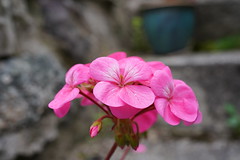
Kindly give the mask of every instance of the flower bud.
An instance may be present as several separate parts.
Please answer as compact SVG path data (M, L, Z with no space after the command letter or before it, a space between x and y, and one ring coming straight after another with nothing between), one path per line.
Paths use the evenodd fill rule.
M91 125L90 129L89 133L90 133L91 138L95 137L100 131L102 127L102 122L100 121L96 121Z

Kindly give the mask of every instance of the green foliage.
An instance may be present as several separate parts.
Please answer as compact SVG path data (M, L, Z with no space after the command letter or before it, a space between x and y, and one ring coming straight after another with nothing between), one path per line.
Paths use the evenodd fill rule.
M143 21L141 17L140 16L137 16L133 17L131 24L132 26L132 39L133 47L133 51L142 52L147 52L151 50L150 46L144 32L143 27Z
M229 127L230 129L231 127L232 133L234 138L240 138L240 115L237 110L235 106L231 104L226 104L224 107L225 110L228 115L227 124Z
M235 35L229 36L213 41L211 41L203 42L203 43L196 46L195 49L195 50L200 51L224 51L229 50L240 49L240 34Z

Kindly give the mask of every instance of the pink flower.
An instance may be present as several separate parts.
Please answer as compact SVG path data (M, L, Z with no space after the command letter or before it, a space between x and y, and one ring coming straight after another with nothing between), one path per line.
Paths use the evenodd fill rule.
M115 52L109 55L108 56L108 57L113 58L117 60L121 60L122 59L127 58L127 54L124 52Z
M127 104L136 108L141 108L139 109L145 108L151 105L154 101L155 97L152 91L149 87L142 85L137 85L138 81L142 81L147 80L151 77L152 72L150 67L145 62L140 60L136 58L128 58L122 59L118 61L112 58L108 57L101 57L93 61L90 66L90 74L93 79L100 81L94 88L93 93L97 99L104 103L104 104L108 105L112 107L119 107L123 106Z
M110 107L111 113L116 117L119 119L127 119L132 117L140 111L142 110L128 105L126 103L126 105L119 107Z
M75 87L82 83L87 81L89 78L89 69L88 67L81 64L75 64L66 74L66 75L65 79L66 83L62 89L58 92L54 98L49 104L49 108L53 109L56 115L60 118L64 117L66 115L70 108L70 102L76 98L78 98L80 97L79 93L79 89Z
M139 132L142 133L148 130L157 120L158 115L156 110L153 110L149 111L138 116L133 120L138 124ZM133 126L134 128L135 133L137 130L135 125Z
M198 108L198 103L195 95L191 88L181 80L173 80L171 73L170 74L168 70L164 69L163 70L159 70L155 72L150 85L152 89L156 96L155 102L154 102L156 109L166 122L172 125L178 125L182 119L187 124L189 124L193 123L199 119L201 119L201 115Z
M139 145L135 152L139 153L143 153L147 151L147 147L143 144L139 144Z
M101 130L102 126L102 122L100 121L95 121L91 126L89 132L89 133L91 137L92 138L96 136Z

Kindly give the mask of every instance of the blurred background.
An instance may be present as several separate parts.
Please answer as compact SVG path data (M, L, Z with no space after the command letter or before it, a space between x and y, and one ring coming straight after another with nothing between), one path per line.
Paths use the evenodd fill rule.
M125 51L130 55L141 56L148 60L160 60L172 68L174 78L186 81L194 90L198 98L203 116L203 121L201 125L187 127L183 126L172 126L168 125L160 119L148 134L148 140L142 142L149 149L144 153L130 153L126 159L130 160L207 160L239 160L240 154L240 69L240 0L234 0L99 0L0 0L0 160L94 160L103 159L113 143L113 139L109 133L111 125L107 123L100 135L93 139L88 135L89 127L99 116L99 110L94 107L80 107L78 100L73 104L69 114L61 119L57 118L47 106L64 83L65 71L75 63L88 63L97 57L104 56L116 51ZM119 149L112 159L118 159L123 152Z

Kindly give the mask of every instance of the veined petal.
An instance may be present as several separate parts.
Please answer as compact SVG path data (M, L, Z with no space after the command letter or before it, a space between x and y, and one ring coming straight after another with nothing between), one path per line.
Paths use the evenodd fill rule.
M127 54L124 52L115 52L107 56L113 58L117 60L119 60L123 59L127 57Z
M175 99L176 99L180 98L178 99L186 98L190 100L197 101L197 99L192 89L184 82L180 80L174 80L174 84L175 88L173 94Z
M198 124L202 122L202 114L199 110L198 113L196 120L195 120L192 122L190 122L184 121L184 125L189 126L189 125Z
M132 117L142 109L140 109L127 105L126 103L126 105L119 107L110 107L110 109L113 115L120 119L127 119Z
M57 94L53 100L49 103L48 107L52 109L56 109L60 108L67 103L78 97L79 93L79 89L77 88L72 88L71 86L67 85L65 85Z
M146 62L143 61L136 58L126 58L119 61L119 62L121 70L121 75L122 73L123 77L124 84L126 84L130 82L138 81L142 81L149 80L150 76L151 78L152 73L151 69Z
M159 114L163 117L164 115L164 111L165 109L168 105L168 100L164 98L156 98L154 103L155 107Z
M64 117L68 112L70 108L70 103L72 102L67 102L69 103L65 103L61 108L55 109L54 110L55 115L60 118Z
M153 72L153 73L158 70L161 70L167 66L163 63L158 61L150 61L152 62L147 62L147 63L151 68Z
M197 110L195 109L196 107L196 103L195 103L191 101L189 101L183 98L184 99L178 100L176 100L172 99L170 105L170 109L173 114L179 118L185 121L192 122L196 119L197 115Z
M157 120L157 115L158 115L156 110L151 110L153 111L149 111L141 115L140 115L133 120L136 122L137 122L139 128L139 132L141 133L147 131ZM137 130L135 125L133 125L134 131L136 132Z
M134 106L132 107L143 109L141 108L146 108L152 104L154 102L155 96L150 88L145 86L139 85L125 85L121 90L119 95L122 100L129 105Z
M69 69L69 70L66 74L65 80L67 84L72 85L70 86L74 86L82 83L87 81L89 78L89 67L85 66L87 65L79 64L77 64L75 65Z
M119 95L121 88L115 84L114 84L110 82L100 82L98 83L97 83L93 90L93 93L96 98L103 103L110 106L115 107L119 107L125 105L125 103L120 99Z
M112 58L108 57L100 57L93 61L90 65L90 75L93 79L101 81L107 81L112 82L119 83L120 79L120 70L119 66L118 61Z
M87 106L95 104L90 100L87 98L83 97L81 100L81 101L80 105L83 106Z
M174 86L173 80L171 75L170 75L164 70L159 70L155 72L153 78L151 80L150 85L152 89L156 96L163 98L170 98L172 95L173 90Z
M169 106L167 106L166 108L165 106L164 112L163 119L168 123L171 125L178 125L179 124L181 120L172 113Z
M185 121L192 122L196 119L198 112L198 103L195 95L191 88L188 86L183 82L178 80L179 81L175 81L176 84L175 85L173 96L172 96L170 108L173 114L181 119Z

